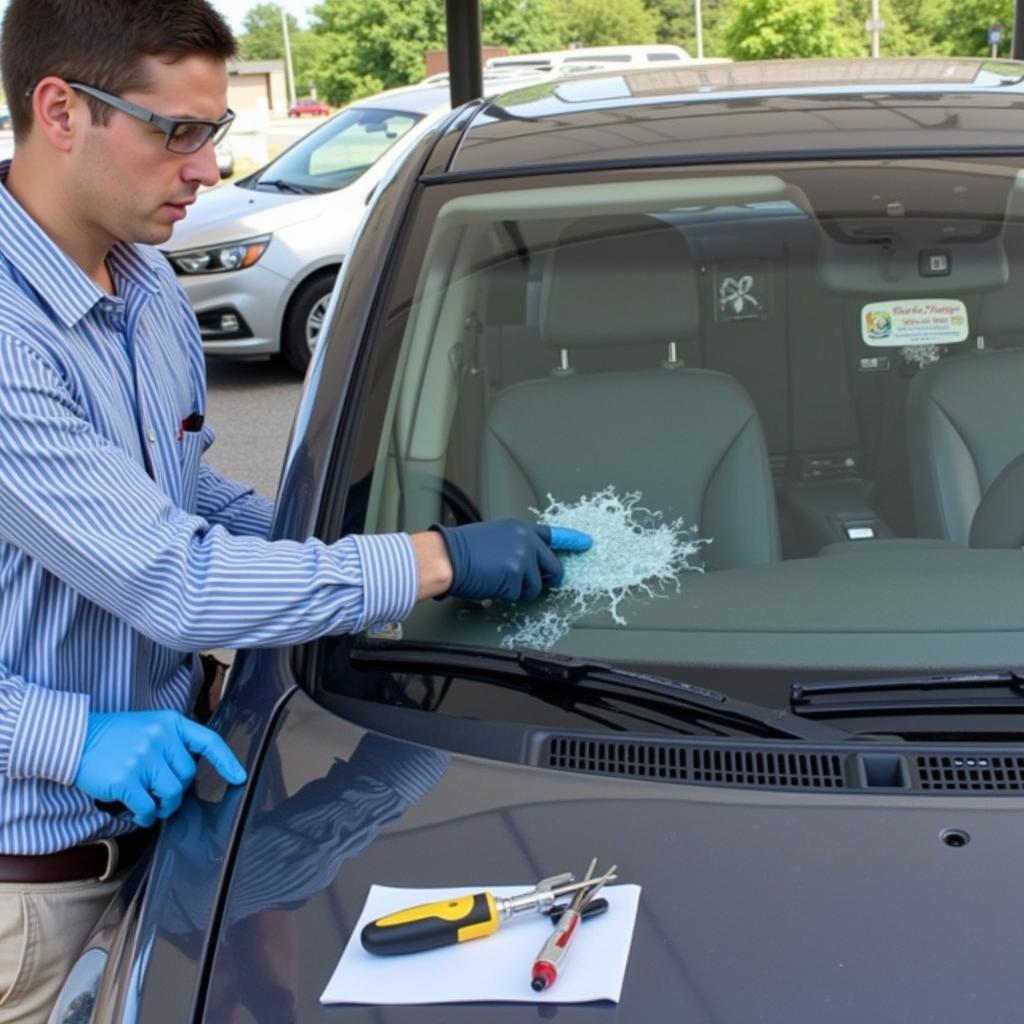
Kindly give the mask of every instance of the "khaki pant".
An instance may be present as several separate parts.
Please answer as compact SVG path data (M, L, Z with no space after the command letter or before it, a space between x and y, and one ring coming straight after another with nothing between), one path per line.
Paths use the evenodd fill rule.
M69 972L97 921L125 876L123 872L104 882L93 880L38 884L0 883L0 1024L46 1024L52 1007Z

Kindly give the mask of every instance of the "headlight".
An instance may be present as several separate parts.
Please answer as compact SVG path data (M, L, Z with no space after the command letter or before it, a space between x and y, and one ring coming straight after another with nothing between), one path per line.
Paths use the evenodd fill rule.
M252 266L263 256L273 236L267 235L261 237L203 249L199 249L169 254L168 258L177 273L186 275L218 273L242 269Z

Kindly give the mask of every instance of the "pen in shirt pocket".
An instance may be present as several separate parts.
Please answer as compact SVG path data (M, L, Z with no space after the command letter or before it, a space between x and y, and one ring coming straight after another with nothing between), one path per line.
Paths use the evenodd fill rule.
M197 433L202 430L205 420L204 415L197 411L192 413L181 421L177 437L179 441L183 440L186 433Z

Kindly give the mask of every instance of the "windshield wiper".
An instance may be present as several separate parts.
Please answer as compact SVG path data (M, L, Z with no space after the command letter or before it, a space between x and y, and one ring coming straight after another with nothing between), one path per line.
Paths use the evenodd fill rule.
M1024 714L1024 676L1016 672L941 674L929 676L859 680L814 684L794 684L791 689L791 708L796 715L811 718L846 715L865 716L923 712L988 713L1008 711Z
M295 194L311 194L311 190L288 181L284 179L260 179L255 183L257 187L264 187L273 188L278 191L287 192Z
M403 668L435 673L439 670L499 685L522 687L540 682L570 691L596 690L604 696L635 703L654 699L673 708L674 712L694 722L708 722L745 733L770 738L787 738L823 742L849 741L850 734L831 726L800 719L787 710L767 708L732 697L724 693L660 675L635 672L592 661L541 651L508 651L495 648L422 642L376 642L357 645L349 651L353 668Z

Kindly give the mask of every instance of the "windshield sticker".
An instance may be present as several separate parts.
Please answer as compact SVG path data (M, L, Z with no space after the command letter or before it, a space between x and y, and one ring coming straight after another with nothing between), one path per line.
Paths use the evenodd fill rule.
M674 585L678 591L682 572L704 570L690 561L711 540L698 538L696 525L686 526L681 518L667 523L661 514L640 506L641 492L630 492L621 497L611 485L574 503L562 503L549 495L545 510L530 509L541 523L585 531L593 537L593 547L585 553L559 553L565 567L564 583L528 610L509 611L500 627L503 648L550 649L569 632L573 624L586 616L607 612L618 626L627 624L619 605L629 597L658 597L657 587Z
M911 299L871 303L863 307L861 317L862 339L868 346L885 347L927 346L963 342L968 336L968 317L964 302L952 299Z
M772 277L769 265L764 261L753 261L742 264L732 263L715 263L714 278L716 295L715 318L719 323L753 319L762 320L768 319L772 315L773 299Z

